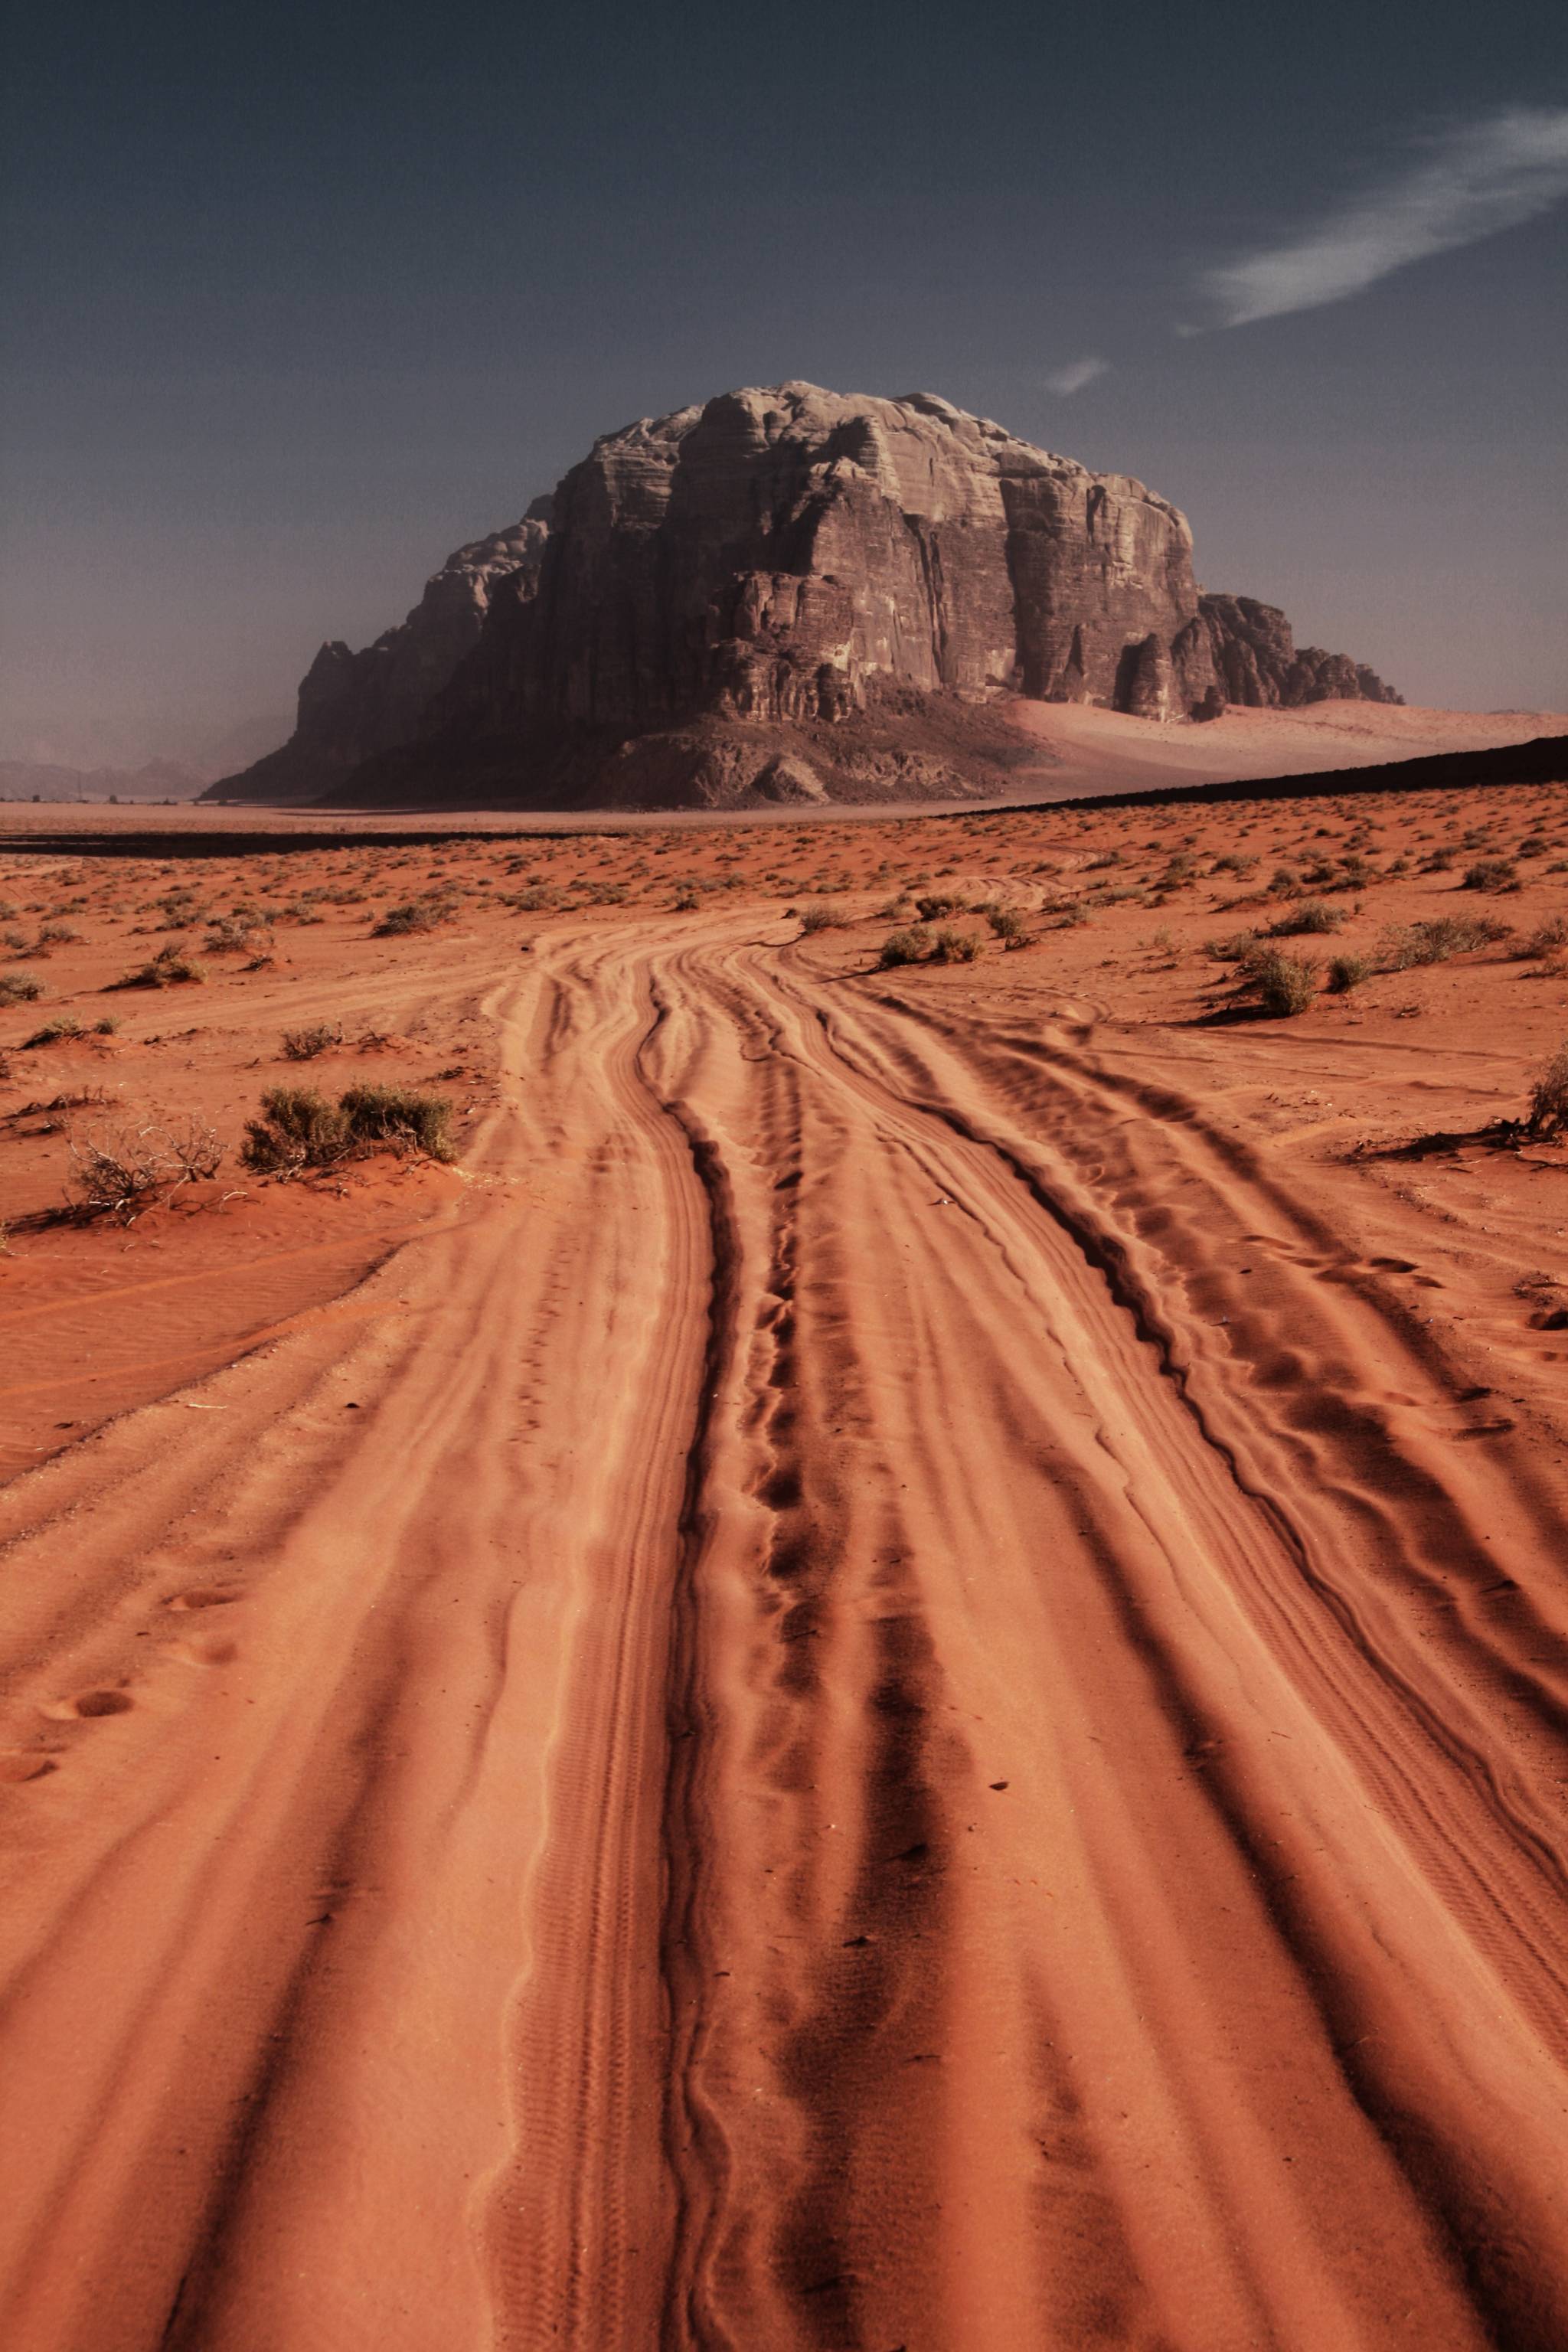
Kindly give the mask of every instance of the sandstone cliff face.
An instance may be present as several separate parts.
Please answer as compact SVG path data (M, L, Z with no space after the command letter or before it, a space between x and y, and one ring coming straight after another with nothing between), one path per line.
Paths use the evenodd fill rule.
M1365 666L1318 647L1296 648L1289 623L1280 610L1245 597L1205 594L1201 600L1201 616L1208 636L1215 674L1226 703L1256 707L1298 707L1320 700L1341 698L1398 705L1404 698Z
M402 622L357 654L340 641L323 645L299 688L297 725L289 742L236 778L213 788L226 796L240 782L260 798L310 798L346 777L364 761L417 740L432 702L479 640L492 594L502 581L518 604L532 593L549 531L550 499L542 498L518 524L457 550L426 583L419 603Z
M538 602L521 629L497 627L454 694L453 713L504 726L531 721L643 732L706 712L772 721L840 718L864 705L872 681L972 694L1007 684L1038 698L1121 700L1130 692L1126 649L1153 636L1166 647L1198 612L1187 525L1174 509L1127 477L1093 475L927 395L895 401L843 398L801 383L735 394L607 437L562 483Z
M362 654L326 646L301 687L299 730L285 751L214 792L258 796L331 789L358 770L360 786L402 790L480 762L528 796L614 797L626 773L658 774L678 799L683 758L697 793L718 760L731 796L762 789L782 756L797 783L809 767L800 730L838 730L829 789L855 790L855 744L875 747L868 779L898 760L887 731L893 709L912 725L910 696L974 701L1013 691L1038 699L1095 702L1155 719L1210 715L1229 701L1289 701L1388 689L1343 657L1295 648L1283 616L1242 598L1199 598L1186 520L1131 477L1095 474L931 396L846 397L797 383L735 393L605 436L516 530L458 551L406 620ZM935 761L928 789L951 789L959 772Z

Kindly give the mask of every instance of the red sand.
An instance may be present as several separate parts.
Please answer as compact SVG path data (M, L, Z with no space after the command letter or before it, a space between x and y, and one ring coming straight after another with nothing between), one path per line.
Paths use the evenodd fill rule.
M1568 1150L1510 1136L1534 1072L1568 1034L1568 969L1544 932L1568 914L1568 787L732 830L248 859L0 863L23 937L60 919L85 935L26 960L49 994L1 1013L2 1436L5 1554L0 2337L9 2352L427 2352L427 2347L1215 2352L1568 2343ZM458 1173L376 1160L339 1184L269 1185L237 1168L129 1227L53 1224L67 1137L22 1104L103 1085L129 1117L198 1112L233 1139L267 1084L364 1074L438 1084L464 1111ZM1292 1020L1251 1019L1205 940L1289 912L1273 874L1361 856L1341 933L1285 949L1374 951L1387 927L1483 914L1514 931L1436 965L1383 971ZM159 896L280 908L272 967L216 954L197 986L104 993L167 938ZM876 969L901 888L1016 905L1034 939L963 966ZM372 918L445 880L455 911L429 934L374 940ZM307 1067L279 1060L281 1027L338 1019L345 1048ZM21 1045L59 1011L124 1023L100 1045ZM1469 862L1507 854L1517 890L1460 889ZM788 909L820 893L841 921L806 940Z

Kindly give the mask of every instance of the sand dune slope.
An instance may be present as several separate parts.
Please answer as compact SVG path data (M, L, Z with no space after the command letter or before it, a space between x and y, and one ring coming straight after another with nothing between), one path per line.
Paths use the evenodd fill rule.
M13 2128L0 2192L0 2340L16 2352L1023 2352L1045 2346L1192 2352L1558 2346L1568 2340L1568 1918L1560 1801L1568 1775L1568 1631L1555 1578L1568 1544L1552 1494L1479 1400L1438 1418L1432 1343L1377 1278L1155 1070L1131 1076L1069 1021L1024 1034L877 979L847 983L751 915L548 934L489 996L504 1095L473 1153L469 1213L407 1246L331 1318L138 1414L0 1493L6 1737L0 2042Z

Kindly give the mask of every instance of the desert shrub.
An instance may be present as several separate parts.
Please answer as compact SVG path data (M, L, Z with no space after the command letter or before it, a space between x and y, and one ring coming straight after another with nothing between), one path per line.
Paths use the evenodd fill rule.
M798 909L803 936L810 936L837 925L841 919L838 910L819 899L806 902Z
M1568 918L1558 916L1548 919L1525 939L1516 943L1510 952L1521 959L1552 957L1568 942Z
M690 886L679 888L671 903L673 911L689 912L697 910L700 904L698 893Z
M877 911L879 919L894 922L905 921L913 911L912 903L908 898L900 895L889 899Z
M455 1156L449 1132L453 1113L449 1098L395 1086L374 1085L348 1089L333 1105L314 1087L273 1087L263 1094L261 1117L247 1122L242 1155L246 1164L259 1172L289 1175L384 1149L415 1151L443 1161Z
M264 947L270 942L270 929L243 918L219 919L211 925L202 942L204 951L214 954L226 954L254 951L259 942Z
M1479 859L1468 866L1460 884L1461 888L1486 891L1499 891L1511 889L1518 886L1517 868L1513 859L1499 856Z
M1396 971L1436 964L1508 937L1511 927L1489 918L1442 917L1392 929L1384 938L1384 959L1390 968Z
M123 975L121 981L110 985L122 989L138 988L160 988L163 986L205 982L205 969L181 945L170 943L148 962Z
M906 928L891 932L883 943L879 955L879 963L883 968L905 966L923 961L930 950L931 941L928 934L917 929Z
M447 1160L455 1156L450 1132L454 1108L448 1097L392 1085L368 1085L349 1089L340 1097L340 1107L347 1121L352 1142L356 1146L387 1146L416 1150L431 1159Z
M1561 1045L1532 1083L1527 1125L1531 1134L1537 1137L1557 1136L1568 1129L1568 1042Z
M37 1002L44 993L42 984L30 973L23 971L0 975L0 1005L26 1002Z
M921 923L937 920L945 916L964 910L964 901L959 895L949 893L929 893L917 898L916 911Z
M35 946L37 951L47 955L54 946L77 942L82 936L74 927L64 924L52 924L40 928Z
M930 961L938 964L966 963L974 961L980 953L980 940L978 935L958 931L947 926L935 931L931 944Z
M431 894L388 908L373 929L373 937L395 937L431 930L455 915L456 906L448 897Z
M1302 898L1268 927L1268 936L1275 937L1303 935L1325 935L1336 931L1345 920L1345 910L1320 898Z
M67 1184L67 1203L79 1216L114 1215L124 1221L187 1183L214 1176L226 1155L226 1148L213 1129L193 1118L181 1129L129 1126L91 1136L71 1146L72 1170Z
M1256 853L1228 853L1217 858L1214 869L1214 874L1229 873L1240 879L1247 879L1256 869L1259 861Z
M343 1043L343 1031L340 1023L319 1023L282 1033L280 1042L283 1057L294 1061L307 1061Z
M1003 906L992 906L985 909L985 919L994 935L1008 948L1017 947L1024 943L1026 934L1026 918L1017 908Z
M1517 845L1515 855L1519 856L1537 856L1542 854L1552 845L1547 837L1537 831L1522 838Z
M1369 959L1360 954L1348 952L1332 957L1328 967L1328 987L1332 993L1348 993L1370 975L1373 968Z
M1245 979L1265 1011L1273 1017L1289 1017L1305 1012L1318 996L1319 967L1314 960L1288 956L1279 950L1258 948L1243 964Z
M347 1155L349 1140L342 1111L313 1087L273 1087L263 1092L261 1117L247 1122L240 1155L246 1165L262 1173L293 1173L307 1168L329 1165Z
M29 1050L79 1038L84 1034L81 1023L73 1016L60 1014L23 1041L24 1050Z
M1248 929L1233 934L1211 939L1204 942L1204 953L1215 961L1238 963L1245 962L1258 946L1258 935Z

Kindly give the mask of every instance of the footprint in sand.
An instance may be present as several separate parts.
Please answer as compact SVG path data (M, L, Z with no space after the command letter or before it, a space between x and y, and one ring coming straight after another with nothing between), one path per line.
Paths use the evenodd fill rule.
M237 1601L243 1596L239 1587L209 1586L190 1589L168 1597L163 1605L172 1612L182 1612L226 1606Z
M205 1667L216 1666L232 1662L238 1654L237 1643L219 1639L181 1641L163 1645L165 1654L184 1663Z
M46 1716L58 1720L105 1717L129 1712L135 1703L124 1689L100 1686L71 1696L45 1704L41 1710Z

